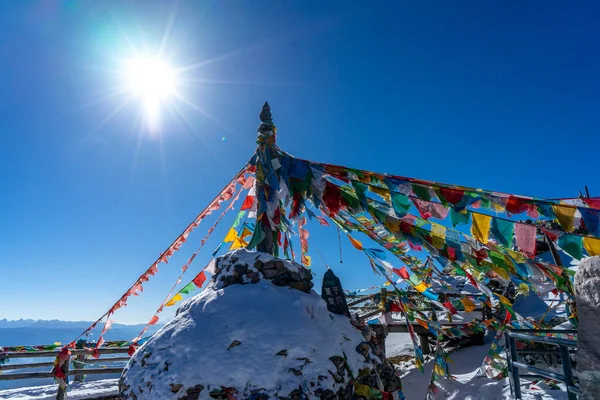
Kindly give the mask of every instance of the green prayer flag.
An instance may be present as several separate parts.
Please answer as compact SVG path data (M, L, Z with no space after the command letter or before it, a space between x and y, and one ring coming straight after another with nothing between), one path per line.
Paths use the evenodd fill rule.
M492 217L491 230L492 235L504 246L507 247L512 248L514 233L514 222Z
M362 211L361 203L360 203L359 199L352 194L347 192L343 189L341 192L342 199L343 198L348 205L349 210L353 213L357 213ZM356 195L361 196L361 195L358 190ZM364 192L362 195L363 199L364 197Z
M179 293L188 294L193 291L194 291L196 286L195 286L193 282L191 282L188 284L183 288L179 291Z
M580 260L582 257L582 246L583 240L582 236L565 234L558 239L558 245L566 252L576 259Z
M259 221L257 221L253 235L247 247L248 251L253 249L265 239L266 235L262 226L262 223Z
M412 183L412 189L415 195L419 198L427 201L431 200L431 194L428 186L424 186L419 184Z
M504 267L506 266L506 262L503 255L497 252L490 250L488 254L493 264L498 267Z
M392 204L393 208L396 213L396 215L400 217L404 215L409 211L411 204L410 198L408 196L395 192L391 192Z
M417 275L410 275L409 277L409 281L415 286L416 286L423 282L422 281Z
M454 227L461 224L467 224L469 221L469 214L465 211L459 212L455 210L455 209L451 207L450 210L450 216L452 224Z
M232 227L235 228L239 225L242 219L246 212L245 209L244 211L240 211L237 215Z

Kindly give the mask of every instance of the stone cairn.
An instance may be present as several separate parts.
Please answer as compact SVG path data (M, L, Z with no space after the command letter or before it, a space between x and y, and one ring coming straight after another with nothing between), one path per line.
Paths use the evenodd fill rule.
M344 358L340 356L333 356L329 358L332 364L329 373L344 388L337 391L318 389L315 392L321 400L366 399L376 398L375 392L370 395L360 395L355 392L357 384L364 388L379 388L386 392L394 392L401 389L401 382L392 363L386 360L382 345L371 328L359 325L355 320L350 322L361 332L365 340L356 347L356 351L363 356L372 367L361 370L358 376L352 376ZM252 266L247 264L248 258L241 259L236 252L230 252L216 259L214 274L209 285L214 285L214 289L222 289L235 284L256 284L262 279L270 280L275 286L289 287L302 292L309 293L313 287L312 274L310 270L294 262L280 260L264 253L256 253L257 257ZM171 390L176 399L183 400L197 400L200 396L204 389L204 385L198 385L181 393L182 385L171 384ZM219 400L244 398L239 396L229 388L214 389L209 393L210 397ZM137 400L137 396L124 383L121 377L119 388L120 398ZM284 397L278 398L289 400L300 400L308 397L298 388ZM260 400L266 400L270 398L267 394L257 390L247 399ZM318 379L325 379L325 376L319 376Z
M309 293L314 285L312 281L312 274L310 270L294 262L285 262L276 258L265 261L260 260L270 258L270 256L259 257L252 266L241 263L237 263L238 259L235 253L229 253L217 259L215 267L215 274L212 278L212 282L216 285L216 288L221 289L234 284L240 284L257 283L261 278L261 273L263 278L269 280L276 286L286 286L307 293ZM287 268L288 264L292 268Z

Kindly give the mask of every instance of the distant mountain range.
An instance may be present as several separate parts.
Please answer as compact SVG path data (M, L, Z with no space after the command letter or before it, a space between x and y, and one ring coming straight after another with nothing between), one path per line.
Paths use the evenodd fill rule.
M29 319L10 320L4 319L0 319L0 346L37 345L42 345L51 344L55 342L67 343L73 340L94 322L88 321L35 320ZM120 324L116 323L105 333L105 340L130 340L136 337L144 327L144 324L132 325ZM104 324L99 324L87 338L91 341L96 341ZM144 336L152 334L158 330L161 326L152 326Z

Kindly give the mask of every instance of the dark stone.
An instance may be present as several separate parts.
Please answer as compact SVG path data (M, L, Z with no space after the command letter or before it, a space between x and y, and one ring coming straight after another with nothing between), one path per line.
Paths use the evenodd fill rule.
M265 278L268 279L272 279L279 274L279 272L276 268L272 268L266 269L268 268L263 268L262 272Z
M290 282L289 285L289 287L307 293L310 291L310 288L306 283L302 282Z
M336 393L329 389L327 389L320 394L320 400L331 400L337 397Z
M239 279L232 275L225 275L227 276L223 277L223 286L225 287L238 282L239 280Z
M172 383L168 385L171 387L171 391L172 393L176 393L181 389L183 385L179 384L174 384Z
M200 385L196 385L196 386L192 388L188 388L185 396L178 398L181 400L197 400L199 397L201 392L204 388L204 386Z
M234 273L237 277L241 277L248 269L247 265L237 264L232 268L234 269Z
M259 272L249 271L246 273L246 277L252 281L250 282L254 284L257 283L260 279Z
M303 392L301 388L298 388L289 393L288 397L293 400L301 400L304 396L303 397Z
M368 359L369 355L370 348L369 343L365 342L363 342L356 347L356 351L363 356Z
M300 269L302 276L302 280L312 281L312 274L310 270L306 268L302 268Z
M283 273L278 275L272 279L272 283L278 286L287 286L290 278L288 273Z
M300 282L303 280L301 274L300 274L296 272L290 271L289 273L290 279L291 281L296 282Z

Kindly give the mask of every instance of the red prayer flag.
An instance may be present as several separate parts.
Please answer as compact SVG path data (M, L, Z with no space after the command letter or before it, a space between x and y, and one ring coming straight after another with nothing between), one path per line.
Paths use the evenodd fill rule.
M530 208L529 205L519 198L513 196L509 196L507 200L507 203L505 208L507 212L511 213L512 214L518 214L526 211Z
M202 271L196 276L192 282L199 288L203 285L206 280L206 276L204 272L205 271Z
M442 195L448 203L455 205L456 204L462 200L464 194L463 190L448 188L442 187L441 186L440 191Z
M521 251L530 258L534 258L536 253L536 234L537 230L536 226L532 225L519 223L515 223L515 232L516 242Z
M397 268L393 268L393 270L396 274L404 279L409 279L409 274L406 268L407 267L403 267L399 269Z
M242 211L251 209L253 203L255 198L255 196L253 196L247 195L242 205L240 210Z
M457 314L457 310L455 308L452 304L451 302L443 302L444 307L446 308L450 311L451 315Z

